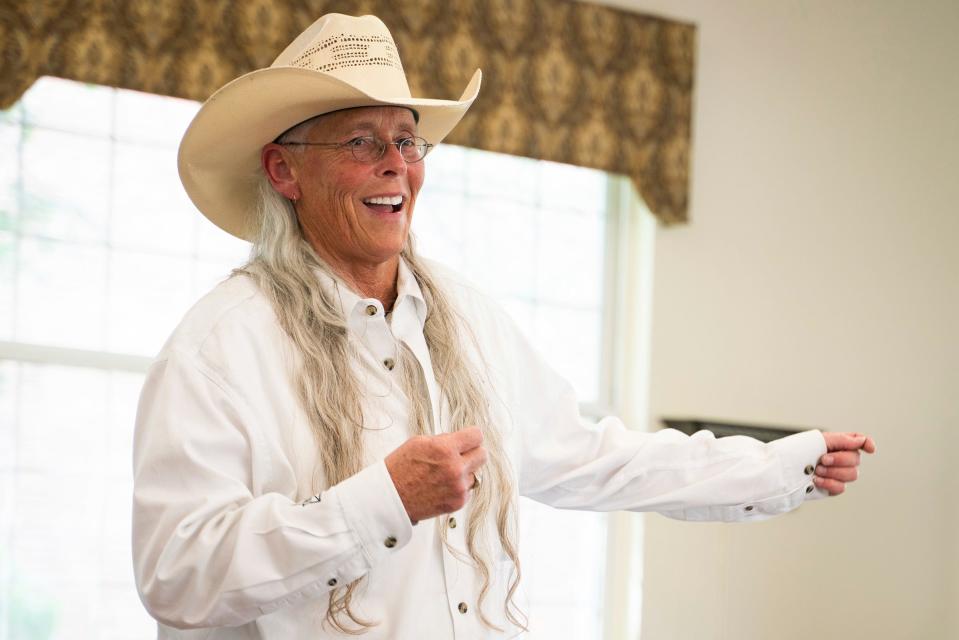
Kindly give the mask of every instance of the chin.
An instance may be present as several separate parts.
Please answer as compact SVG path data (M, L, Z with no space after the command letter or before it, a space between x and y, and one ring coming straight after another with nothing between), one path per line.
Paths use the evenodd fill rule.
M384 243L376 247L371 253L377 257L380 262L386 262L392 260L401 254L406 245L405 238L402 243L396 242Z

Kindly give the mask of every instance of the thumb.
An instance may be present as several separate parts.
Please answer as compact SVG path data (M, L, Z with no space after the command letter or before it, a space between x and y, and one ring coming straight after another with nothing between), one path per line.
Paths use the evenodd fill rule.
M446 435L453 444L457 451L461 453L480 447L483 443L483 435L481 430L477 426L472 426Z
M871 438L863 434L855 433L838 433L834 434L829 434L827 438L827 451L854 451L862 449L869 453L875 452L875 443Z

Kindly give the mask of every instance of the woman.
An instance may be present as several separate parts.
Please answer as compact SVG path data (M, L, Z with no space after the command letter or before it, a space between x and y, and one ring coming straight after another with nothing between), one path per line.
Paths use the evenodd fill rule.
M517 494L565 508L652 510L685 519L749 520L781 513L812 497L838 492L855 477L859 448L875 449L865 436L807 432L766 445L750 439L628 431L613 417L592 428L581 423L572 389L537 357L502 311L480 293L416 255L408 232L424 172L423 156L453 128L479 92L478 70L459 101L412 99L391 34L377 18L329 14L309 27L268 67L230 82L207 101L182 139L179 161L183 185L201 212L225 230L253 242L251 260L190 310L152 366L141 397L135 441L134 560L138 589L163 638L326 638L357 631L370 638L510 637L522 632L526 620L513 598L520 578L515 526Z

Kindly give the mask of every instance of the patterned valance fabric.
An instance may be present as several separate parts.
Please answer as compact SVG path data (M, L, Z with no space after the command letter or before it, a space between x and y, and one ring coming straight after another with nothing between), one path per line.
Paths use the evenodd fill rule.
M25 0L0 8L0 108L9 108L39 76L49 75L202 101L229 80L253 69L264 67L301 31L324 13L375 14L389 26L402 57L414 96L457 98L476 67L484 70L484 85L473 108L446 141L455 144L596 168L630 176L647 205L663 223L683 222L687 219L695 26L567 0L191 0Z

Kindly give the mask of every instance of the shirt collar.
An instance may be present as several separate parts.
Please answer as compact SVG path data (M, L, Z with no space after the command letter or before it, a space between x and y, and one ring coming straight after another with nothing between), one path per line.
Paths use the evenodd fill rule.
M396 302L394 305L394 312L402 305L413 305L411 311L415 314L421 328L424 327L427 314L427 305L424 296L417 280L405 261L401 256L399 263L397 282L397 289L398 293Z
M332 293L333 298L339 302L339 310L348 321L350 328L355 329L359 322L372 316L384 314L384 307L378 299L362 297L354 291L339 278L332 277L324 271L317 270L317 276L322 286ZM424 296L416 278L404 259L400 256L397 277L397 296L393 309L393 319L409 314L413 317L421 330L425 325L427 306ZM369 313L369 307L375 307L375 313Z

